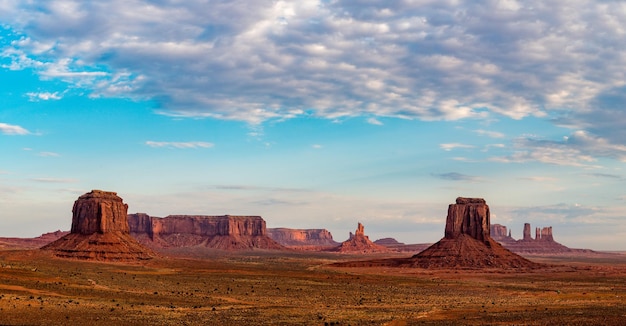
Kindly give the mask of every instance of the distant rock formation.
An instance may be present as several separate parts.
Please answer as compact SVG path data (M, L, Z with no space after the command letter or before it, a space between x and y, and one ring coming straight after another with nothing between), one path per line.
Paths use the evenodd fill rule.
M127 215L128 206L123 201L115 192L109 192L98 190L94 190L81 196L74 202L72 224L70 233L55 241L42 247L43 250L51 250L57 257L96 260L119 260L123 261L152 258L155 254L150 250L139 244L135 239L130 236Z
M59 239L60 238L70 233L69 231L63 231L57 230L57 231L46 233L34 238L13 238L15 237L7 238L0 238L0 248L7 249L37 249Z
M267 235L281 245L295 249L322 249L330 247L335 247L339 245L339 243L333 240L332 234L327 229L302 229L280 228L267 228Z
M501 243L506 242L515 241L511 236L511 231L507 229L507 227L503 225L499 224L491 224L490 229L490 236L495 240Z
M580 252L589 253L593 253L593 251L588 249L575 249L569 248L555 241L553 235L552 227L535 228L535 238L532 238L531 233L531 225L528 223L524 223L523 232L523 238L519 240L516 240L510 236L510 230L508 237L502 237L498 232L498 236L493 236L494 240L498 241L506 248L516 253L529 254L555 254ZM506 231L506 226L499 226L505 229ZM494 230L492 225L492 234Z
M385 246L398 246L405 245L404 243L400 242L393 238L384 238L376 240L373 243Z
M483 198L468 198L458 197L455 204L451 204L448 209L448 214L443 238L423 251L409 258L396 258L355 262L345 262L333 264L342 267L390 266L397 267L412 267L434 269L528 269L538 268L544 265L532 262L507 250L490 237L490 210Z
M349 239L341 243L334 251L346 253L353 252L363 253L367 253L388 252L389 250L387 247L373 243L369 238L364 232L364 226L359 222L356 230L354 234L350 233Z
M401 252L414 252L412 253L420 252L428 247L433 244L430 243L407 244L400 242L393 238L382 238L384 239L379 239L373 242L376 244L384 246L394 251Z
M285 248L267 236L265 221L259 216L233 216L229 215L219 216L189 215L171 215L164 218L150 216L144 213L128 214L131 235L143 244L153 248L196 247L202 247L225 250L258 249L283 249Z

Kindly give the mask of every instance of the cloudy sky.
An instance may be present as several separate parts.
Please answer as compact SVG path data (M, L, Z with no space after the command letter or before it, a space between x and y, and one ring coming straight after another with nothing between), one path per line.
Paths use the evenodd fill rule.
M553 226L556 240L571 247L626 250L626 170L626 3L619 1L412 0L396 1L360 0L237 1L185 0L38 1L0 0L0 236L30 236L70 227L72 201L91 189L115 190L129 205L129 211L161 216L172 214L247 214L264 216L268 227L327 228L342 242L361 220L372 240L389 236L408 243L434 242L442 237L447 207L457 196L484 197L492 209L492 223L507 224L520 239L524 221L538 227Z

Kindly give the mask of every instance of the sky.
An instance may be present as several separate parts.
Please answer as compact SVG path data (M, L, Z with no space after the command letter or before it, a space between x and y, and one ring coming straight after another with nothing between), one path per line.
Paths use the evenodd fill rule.
M93 188L117 192L129 206L129 211L164 217L171 214L234 215L262 215L268 227L327 228L339 242L362 221L371 240L391 236L404 243L432 243L442 238L448 206L459 196L485 198L491 209L491 222L509 226L514 238L521 238L524 222L536 227L553 226L555 240L571 247L601 250L626 250L626 44L626 3L619 1L582 1L342 0L256 1L167 0L47 1L0 0L0 237L30 237L70 227L73 201Z

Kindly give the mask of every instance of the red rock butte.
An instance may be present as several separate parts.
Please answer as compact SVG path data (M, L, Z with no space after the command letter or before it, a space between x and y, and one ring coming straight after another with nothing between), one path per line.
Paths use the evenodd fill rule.
M491 238L490 233L490 209L483 198L468 198L458 197L455 204L449 204L444 237L438 242L413 257L411 265L415 267L432 268L531 268L536 268L542 265L530 261L508 250Z
M79 197L74 204L71 230L69 234L41 248L52 251L57 257L94 260L123 261L143 259L148 259L156 256L153 252L139 244L130 234L127 216L128 207L116 193L98 190L94 190Z

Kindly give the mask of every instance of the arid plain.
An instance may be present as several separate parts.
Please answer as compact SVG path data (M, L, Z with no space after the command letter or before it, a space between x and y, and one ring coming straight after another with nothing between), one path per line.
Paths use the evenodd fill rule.
M272 251L254 251L231 253L207 250L199 252L186 251L187 258L180 258L180 252L170 252L159 258L135 263L103 263L55 258L49 252L36 250L22 251L0 251L0 324L7 325L252 325L459 325L622 325L626 319L626 256L619 254L597 254L585 256L530 257L535 261L552 264L549 268L526 272L493 270L435 270L391 267L349 268L332 267L331 263L364 259L363 255L325 253ZM405 257L406 253L368 254L365 258Z

